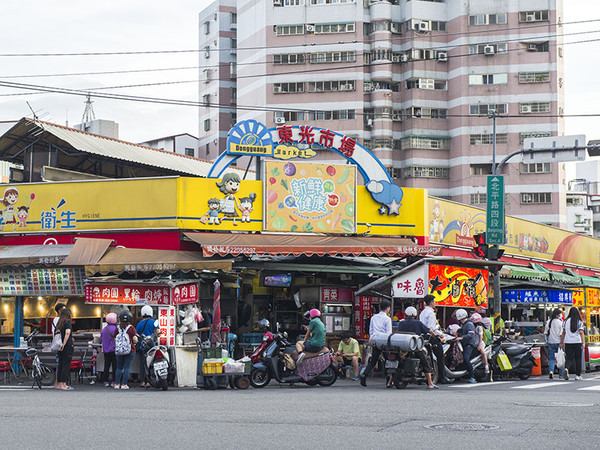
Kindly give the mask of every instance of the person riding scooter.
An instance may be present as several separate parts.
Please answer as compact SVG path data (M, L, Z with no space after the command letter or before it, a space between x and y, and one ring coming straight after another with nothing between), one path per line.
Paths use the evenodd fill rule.
M471 360L471 356L477 345L479 339L474 325L468 317L467 311L461 308L456 311L456 317L459 321L461 325L461 336L456 339L461 341L463 349L463 357L469 376L468 383L476 383L477 381L474 377L474 369Z
M298 352L298 357L296 363L297 365L301 364L306 356L306 352L313 353L318 353L325 347L326 339L326 330L325 326L320 318L322 313L317 309L310 309L310 316L311 320L309 323L308 329L304 341L300 341L296 343L296 348Z
M430 334L435 337L436 335L434 331L425 326L421 321L417 320L417 312L416 308L410 306L406 308L405 313L406 318L398 323L397 330L399 332L408 332L423 336L429 333ZM427 379L428 389L438 389L437 385L433 384L431 375L432 369L426 354L423 350L413 351L420 361L422 367ZM391 386L390 382L387 386Z

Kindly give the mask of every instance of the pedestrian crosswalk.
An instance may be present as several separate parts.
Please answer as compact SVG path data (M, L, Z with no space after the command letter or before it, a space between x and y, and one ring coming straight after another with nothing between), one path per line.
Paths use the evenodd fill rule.
M538 382L531 382L535 380L523 381L509 381L483 382L470 384L466 383L453 384L447 387L454 389L469 389L490 387L494 387L500 385L504 385L503 388L510 389L532 390L571 386L577 386L576 391L600 391L600 377L592 377L590 378L586 378L580 381L565 381L561 380ZM582 383L584 382L592 382L599 383L590 386L589 383Z

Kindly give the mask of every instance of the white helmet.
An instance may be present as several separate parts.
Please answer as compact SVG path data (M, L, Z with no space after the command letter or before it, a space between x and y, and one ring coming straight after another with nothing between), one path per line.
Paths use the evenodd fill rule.
M408 306L405 311L405 315L408 317L416 317L417 315L417 311L415 307L411 306Z
M150 305L146 305L142 307L141 312L142 316L147 316L152 317L153 315L153 310L151 306Z
M462 309L458 309L455 314L456 315L456 319L459 320L459 321L468 317L466 310Z

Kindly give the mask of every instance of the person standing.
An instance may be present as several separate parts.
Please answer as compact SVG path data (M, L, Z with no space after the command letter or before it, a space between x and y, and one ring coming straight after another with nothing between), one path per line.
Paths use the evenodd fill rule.
M157 320L153 319L153 308L149 305L144 305L141 310L142 318L137 325L136 332L139 337L139 343L138 347L139 353L139 371L140 387L149 387L150 385L146 371L145 356L145 352L150 348L144 344L144 338L150 336L157 335L159 332L159 325Z
M562 312L558 307L552 311L551 315L546 324L544 333L548 344L549 379L553 379L556 360L556 354L559 349L563 328ZM559 368L559 377L563 377L564 368Z
M128 381L131 365L135 356L135 346L138 341L135 329L132 325L133 317L129 310L124 310L119 315L118 335L115 339L115 350L117 366L114 389L129 389Z
M581 358L585 343L583 327L584 327L579 311L576 307L571 307L567 318L563 324L563 329L561 337L560 345L565 351L565 355L566 361L563 376L564 380L569 380L569 372L575 372L575 380L581 380Z
M419 320L430 330L433 332L433 337L429 340L432 346L432 350L436 358L438 370L439 383L450 383L450 381L445 375L445 365L443 348L442 344L445 340L444 336L440 329L434 309L435 305L435 296L428 294L424 298L425 307L419 316Z
M60 312L67 306L62 303L57 303L54 308L56 312L56 317L53 318L51 326L50 332L53 338L56 333L56 326L58 322L60 317ZM58 376L59 358L58 351L56 357L56 367L57 375L56 373L54 388L57 389L59 388Z
M475 327L471 320L468 317L467 311L461 308L456 311L456 318L460 323L462 332L461 336L456 339L460 340L463 348L463 356L465 365L469 375L468 383L476 383L477 380L474 377L474 370L471 361L472 354L478 343L479 338L476 332Z
M73 348L72 325L71 321L72 315L70 309L65 307L61 309L60 315L56 325L56 331L61 333L62 345L61 349L57 352L58 356L58 367L57 374L58 382L57 389L64 390L72 390L74 387L66 385L69 379L70 369L74 348Z
M117 328L117 317L116 313L112 312L106 315L106 320L107 324L101 332L102 349L104 357L104 367L101 381L103 382L105 387L109 387L109 375L112 368L113 374L113 387L114 384L116 364L115 347L115 339L118 331Z
M387 299L380 302L380 312L371 318L369 330L370 341L372 346L372 353L368 363L363 373L360 378L360 384L366 387L367 385L366 380L375 365L378 362L381 355L381 350L374 345L377 337L382 334L392 334L392 321L389 315L391 304Z

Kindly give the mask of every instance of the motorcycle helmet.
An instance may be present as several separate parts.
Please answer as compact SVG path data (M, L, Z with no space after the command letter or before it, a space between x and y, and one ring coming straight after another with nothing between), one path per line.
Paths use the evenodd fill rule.
M269 330L270 326L270 322L266 319L262 319L259 323L258 326L259 330L263 332L265 332Z
M415 307L411 306L408 306L405 311L405 315L408 317L416 317L417 315L417 311Z
M482 319L481 315L477 313L473 313L471 316L471 319L474 324L480 323L482 320Z
M133 322L133 317L130 311L128 310L124 310L120 312L119 317L119 321L125 323L129 323Z
M117 314L113 312L107 314L106 319L107 324L116 324L117 322Z
M314 308L310 310L310 315L311 319L316 317L320 317L321 315L321 314L320 310Z
M462 309L458 309L455 314L456 315L456 319L460 321L468 317L467 311L461 308Z
M487 329L491 331L493 331L492 328L492 323L490 318L486 317L482 319L482 325Z
M146 305L142 307L141 311L141 315L144 317L153 317L153 310L151 306L150 305Z
M482 316L486 314L486 309L484 307L480 306L476 309L476 312Z
M460 327L456 324L453 324L448 326L448 331L450 335L455 336L457 335L457 332Z

